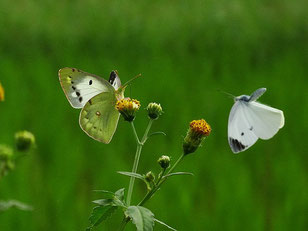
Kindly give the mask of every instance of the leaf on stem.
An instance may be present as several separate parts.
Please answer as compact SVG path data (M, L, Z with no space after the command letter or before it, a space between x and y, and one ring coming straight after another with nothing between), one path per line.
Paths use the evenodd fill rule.
M94 190L92 191L97 192L105 194L114 195L115 193L110 191L104 190Z
M137 173L129 172L118 171L118 173L124 175L140 179L144 181L145 179L143 175L142 177L142 175Z
M177 230L168 225L163 222L159 220L154 218L154 221L170 229L170 230L177 231Z
M166 133L165 133L161 131L157 131L159 132L154 132L149 135L148 134L148 138L152 136L158 135L162 135L166 136Z
M187 172L173 172L175 173L170 173L164 176L163 178L166 178L171 176L180 175L192 175L193 177L193 173Z
M98 200L91 201L94 203L102 206L112 205L113 201L113 199L100 199Z
M130 206L125 212L126 216L130 217L132 220L133 224L135 224L137 229L137 231L151 231L153 230L154 222L154 214L148 209L144 207L140 206Z
M124 198L124 194L125 188L122 188L118 190L114 193L115 197L117 197L119 200L123 200Z
M103 221L105 220L112 215L112 214L117 208L116 206L108 205L106 206L100 206L94 207L92 212L89 218L90 224L90 226L85 230L89 231L94 227L98 225Z

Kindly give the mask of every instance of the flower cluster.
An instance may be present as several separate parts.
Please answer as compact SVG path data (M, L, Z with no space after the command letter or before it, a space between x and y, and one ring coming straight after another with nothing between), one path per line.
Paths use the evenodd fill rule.
M205 137L209 136L209 135L211 132L211 128L209 124L203 119L199 119L201 120L194 120L190 123L190 127L185 138L184 137L183 150L185 155L195 152L197 149L201 144Z
M134 120L136 112L139 110L140 106L140 102L138 100L127 98L123 98L125 99L118 100L116 104L116 109L120 112L124 119L125 120L130 122Z
M15 134L15 140L16 150L24 153L15 153L15 150L9 146L8 146L4 144L0 144L0 178L4 176L10 171L14 169L15 165L15 161L22 155L26 154L26 152L31 150L32 147L35 146L35 138L33 134L31 132L27 131L20 131L16 133Z

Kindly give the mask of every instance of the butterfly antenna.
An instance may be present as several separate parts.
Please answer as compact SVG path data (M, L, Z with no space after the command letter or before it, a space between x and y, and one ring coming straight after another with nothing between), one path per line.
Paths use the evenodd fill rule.
M232 94L224 91L220 89L218 89L218 91L227 95L231 98L233 99L237 97Z
M138 75L134 77L125 83L122 87L127 87L130 83L131 85L131 82L140 77L141 77L141 74L138 74Z

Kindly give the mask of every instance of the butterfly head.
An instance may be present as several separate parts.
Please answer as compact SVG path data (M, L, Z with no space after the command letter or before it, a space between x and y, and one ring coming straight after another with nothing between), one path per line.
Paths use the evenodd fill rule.
M235 103L237 101L249 102L250 98L250 96L246 95L240 95L242 96L238 96L234 98Z

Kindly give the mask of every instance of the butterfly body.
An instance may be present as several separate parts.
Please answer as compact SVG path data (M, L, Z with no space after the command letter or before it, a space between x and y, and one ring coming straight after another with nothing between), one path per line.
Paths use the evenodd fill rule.
M231 150L235 153L237 153L245 150L252 146L258 139L269 139L275 135L278 131L278 130L284 126L284 116L282 111L268 106L255 101L267 90L264 88L260 88L255 91L252 95L242 95L234 98L235 102L232 108L229 116L228 125L228 139Z
M64 68L59 70L59 79L63 90L72 107L77 108L82 108L79 119L80 126L84 132L94 139L104 143L110 143L117 126L120 114L115 107L117 100L120 100L124 98L124 93L126 85L122 86L120 79L118 76L117 71L112 71L110 75L109 81L106 80L98 76L85 72L75 68Z

